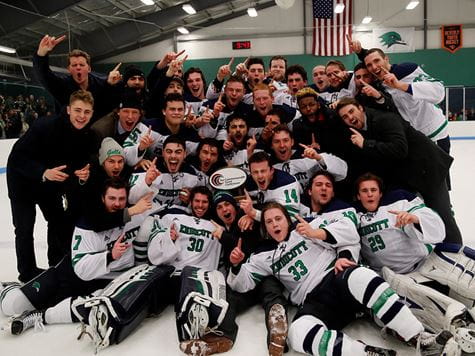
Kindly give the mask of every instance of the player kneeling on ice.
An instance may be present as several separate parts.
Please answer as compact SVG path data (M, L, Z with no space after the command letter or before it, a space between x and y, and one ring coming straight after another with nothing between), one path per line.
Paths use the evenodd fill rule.
M439 335L424 332L424 327L400 300L398 296L376 272L357 265L353 261L358 259L351 246L359 243L356 227L350 235L346 229L344 234L339 231L337 223L319 228L321 222L318 217L309 224L300 217L296 229L291 232L291 220L285 208L278 203L270 202L262 209L263 233L279 242L275 249L254 254L249 261L242 265L238 274L231 273L228 277L230 287L240 292L244 292L256 287L256 277L270 275L276 276L290 292L290 300L300 307L289 329L288 343L290 347L299 352L317 355L329 353L343 355L395 355L395 351L367 345L344 334L340 330L355 319L357 313L369 308L388 328L393 330L406 341L419 345L423 354L441 354L445 344L452 336L449 331L445 331ZM336 268L344 270L335 274Z
M443 222L437 213L425 206L424 202L417 196L404 190L395 190L383 193L383 182L379 177L371 173L365 173L356 180L358 204L357 208L360 221L359 231L362 246L361 253L363 259L371 268L381 273L383 277L404 300L427 330L434 332L449 330L455 335L455 339L464 352L475 353L475 331L467 327L474 322L474 312L473 305L475 297L475 291L473 287L475 267L475 251L457 244L441 243L445 237L445 230ZM434 250L432 244L437 244Z

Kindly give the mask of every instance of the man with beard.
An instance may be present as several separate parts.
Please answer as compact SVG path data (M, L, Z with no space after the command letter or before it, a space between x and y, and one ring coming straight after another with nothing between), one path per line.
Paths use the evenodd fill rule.
M312 71L313 83L313 84L309 86L316 91L318 93L322 93L327 91L329 86L329 83L328 78L326 74L325 67L324 65L318 65L314 67Z
M275 98L275 103L293 108L298 109L296 97L296 93L303 88L307 86L307 73L302 66L297 64L298 65L293 65L287 68L286 73L286 82L287 80L288 91L282 93Z
M273 153L274 162L273 167L288 173L296 178L300 184L303 192L307 185L310 177L317 171L327 171L331 174L339 181L345 179L347 171L347 165L345 161L331 154L325 153L319 153L311 147L301 144L299 145L304 149L296 150L293 149L294 143L294 137L292 133L286 125L279 125L274 130L271 142L271 146Z
M176 135L171 135L165 139L163 146L163 159L156 165L156 158L145 173L139 173L133 174L130 180L130 191L129 202L133 204L142 196L146 193L150 192L154 192L154 201L162 205L162 210L174 206L183 208L189 203L189 191L192 187L204 185L203 177L197 176L195 171L192 167L185 163L186 152L185 141L180 137Z
M0 308L5 315L22 314L12 319L11 324L11 334L19 335L29 328L41 326L45 324L70 323L80 321L71 309L72 301L79 296L85 296L105 286L123 271L134 266L135 258L133 243L137 235L141 224L149 214L153 213L151 195L142 197L137 204L129 209L134 217L125 224L121 223L101 232L94 231L86 217L77 222L73 234L74 238L67 254L60 262L21 287L12 285L0 293ZM102 199L100 206L104 214L114 214L126 208L127 198L126 182L118 178L113 178L106 181L100 194Z
M252 106L244 103L242 100L245 92L245 83L240 77L232 75L228 80L224 90L224 94L220 94L218 98L204 102L200 111L202 115L195 120L195 127L199 128L199 135L202 137L212 137L224 142L227 136L226 128L227 126L226 120L229 115L235 112L241 115L246 115L252 110Z
M53 36L45 35L40 42L37 51L33 56L33 70L41 83L55 99L56 113L60 113L63 108L68 104L70 95L74 92L80 89L90 91L95 100L94 113L93 121L107 114L114 108L114 104L109 98L109 93L116 91L113 87L120 79L114 79L112 73L116 71L117 67L112 71L109 77L99 75L95 73L91 73L90 60L90 56L86 52L76 49L71 51L68 55L68 75L51 71L49 64L49 53L60 43L66 38L66 34L57 38Z
M206 183L209 178L212 173L214 173L218 169L227 165L222 155L222 151L221 144L216 139L210 138L203 138L200 142L196 151L196 155L186 157L188 162L195 169L198 176L202 176Z
M284 92L288 89L286 82L286 77L285 75L287 67L287 60L285 57L278 55L271 57L269 64L269 69L268 78L264 79L263 83L267 84L271 87L273 92L273 96L276 97L279 93Z
M118 112L114 111L96 121L91 127L91 130L95 133L98 145L101 143L104 138L111 137L122 146L130 133L140 121L142 114L142 105L140 99L133 90L128 90L123 93Z
M255 137L248 137L248 127L246 119L241 115L237 114L233 114L227 118L228 126L228 135L223 144L223 150L224 158L228 165L240 168L244 170L248 173L248 159L255 149L257 142Z

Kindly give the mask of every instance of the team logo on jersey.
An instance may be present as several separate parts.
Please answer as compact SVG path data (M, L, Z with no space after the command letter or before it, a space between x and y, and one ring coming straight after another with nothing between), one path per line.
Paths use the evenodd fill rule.
M290 162L287 162L283 163L281 170L287 173L290 173Z
M39 293L41 285L38 281L34 281L36 282L33 282L32 287L33 288L35 289L37 293Z

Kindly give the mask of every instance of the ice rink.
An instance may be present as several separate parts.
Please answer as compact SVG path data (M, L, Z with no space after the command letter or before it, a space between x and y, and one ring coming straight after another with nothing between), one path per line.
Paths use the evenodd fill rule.
M465 243L475 247L475 226L473 209L475 205L475 192L473 187L475 180L475 130L469 122L457 123L450 123L450 130L452 138L452 155L455 159L451 172L453 189L451 195L456 218L463 235ZM77 341L78 325L52 325L46 327L46 332L36 332L31 329L20 336L13 336L6 332L0 333L0 355L5 356L24 356L32 353L37 356L76 355L92 355L94 352L91 341L85 336L82 341ZM181 355L176 334L175 317L171 306L163 314L155 318L149 318L131 335L124 342L101 351L99 355L138 355L142 356ZM13 230L4 169L12 141L3 140L0 144L0 190L1 194L0 207L0 223L3 228L0 237L0 281L13 281L17 278ZM266 355L264 315L260 307L255 307L238 318L239 331L235 346L225 355ZM390 347L398 350L398 355L416 355L415 350L405 346L394 339L384 340L380 337L379 329L366 321L358 321L345 330L352 337L372 344ZM46 248L45 225L40 212L38 212L35 236L35 245L40 267L46 268ZM7 319L0 314L0 325L6 324ZM294 351L286 355L297 355Z

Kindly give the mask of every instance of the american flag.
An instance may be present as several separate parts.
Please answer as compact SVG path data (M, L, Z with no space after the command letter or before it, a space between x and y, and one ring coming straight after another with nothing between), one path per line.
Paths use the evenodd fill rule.
M320 56L341 56L350 54L350 50L348 42L346 38L346 34L352 35L352 0L312 0L314 25L313 38L313 54ZM346 5L342 13L336 14L333 12L334 6L339 3Z

